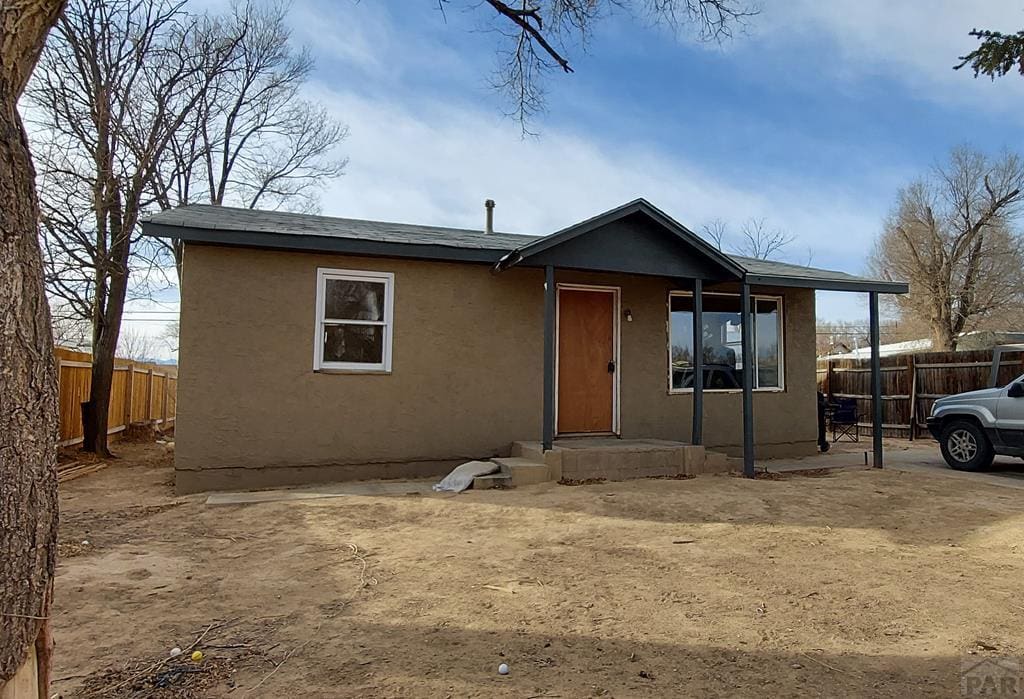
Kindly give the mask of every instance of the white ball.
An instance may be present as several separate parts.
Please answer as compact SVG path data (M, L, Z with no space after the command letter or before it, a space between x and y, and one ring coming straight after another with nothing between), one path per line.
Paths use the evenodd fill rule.
M501 675L508 675L510 670L508 664L503 663L498 666L498 673Z
M182 654L182 649L178 647L175 647L170 650L170 657L176 657Z

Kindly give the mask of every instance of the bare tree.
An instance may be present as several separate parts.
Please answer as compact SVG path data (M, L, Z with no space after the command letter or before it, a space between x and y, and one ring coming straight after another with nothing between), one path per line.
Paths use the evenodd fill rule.
M0 491L0 581L0 692L17 673L36 674L39 698L48 699L52 646L49 623L56 552L57 514L56 446L58 437L56 370L37 228L40 213L35 187L35 173L26 135L17 105L41 52L47 35L63 8L62 0L24 0L0 3L0 261Z
M180 339L180 321L173 321L166 326L160 336L161 341L164 343L172 354L177 355L179 349Z
M700 41L721 41L732 36L736 28L758 11L744 0L518 0L514 2L503 0L436 0L443 13L447 6L457 1L486 13L492 29L504 37L493 79L494 87L506 96L510 104L509 114L518 120L525 135L532 117L543 111L545 104L544 80L553 71L574 73L569 56L574 44L586 48L595 26L616 11L625 11L663 25L677 33L687 30Z
M298 96L315 66L307 50L294 47L284 5L259 6L248 3L234 6L227 17L206 22L200 29L211 37L200 43L229 42L233 47L222 70L171 139L151 179L155 200L162 209L193 203L310 211L319 209L319 191L329 180L342 174L347 161L332 156L336 146L348 136L347 127L329 115L323 106ZM179 240L168 244L174 257L180 284L183 247Z
M80 351L91 351L92 326L89 320L73 309L69 309L66 304L58 303L51 304L51 322L54 345L58 347L63 347Z
M794 236L780 229L768 229L764 219L751 219L743 224L741 231L743 238L737 252L745 256L765 260L776 257L795 240Z
M722 219L717 218L710 221L702 226L702 233L719 251L725 251L726 240L728 233L728 226Z
M716 218L702 226L702 234L718 249L739 255L759 259L771 259L779 257L795 240L794 236L780 229L770 229L764 219L749 219L741 225L739 237L730 233L728 225L721 219Z
M953 151L947 164L936 166L929 175L903 189L869 260L872 271L881 278L907 280L911 293L893 299L900 316L927 319L935 349L955 350L959 334L976 329L984 320L1019 310L1024 302L1024 251L1019 233L1014 229L1024 202L1024 163L1018 155L1008 152L995 159L962 146Z
M117 353L118 357L139 361L152 361L156 352L158 342L156 337L148 334L136 327L126 327L120 334Z
M40 155L43 234L57 293L78 286L79 298L70 293L65 300L91 312L93 357L90 399L83 405L84 449L107 455L107 418L114 365L123 309L129 294L133 263L138 263L138 223L154 171L166 148L220 72L235 46L211 33L201 31L201 20L185 11L182 0L74 0L55 27L28 92ZM77 265L89 273L80 280L68 275Z
M844 320L830 321L818 318L816 326L816 338L817 356L822 356L856 350L870 345L870 326L867 319L854 321ZM880 325L881 344L915 338L911 337L904 337L904 329L900 323L892 322L887 322Z

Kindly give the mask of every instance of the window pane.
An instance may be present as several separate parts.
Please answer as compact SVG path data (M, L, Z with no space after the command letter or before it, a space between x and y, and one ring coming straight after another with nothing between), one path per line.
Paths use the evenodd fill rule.
M325 318L351 320L384 321L384 302L386 286L384 282L327 278L326 282L325 297Z
M705 374L704 387L710 389L734 389L742 387L742 330L739 298L734 296L709 295L705 294L703 298L703 334Z
M325 325L325 338L322 358L324 362L338 362L378 364L383 363L383 340L386 326L344 325Z
M779 319L778 300L756 300L756 316L755 329L756 341L758 388L781 387L780 364Z
M692 297L686 296L671 296L670 301L670 346L671 368L671 385L672 389L691 388L693 384L693 321L692 310L693 304Z
M703 335L704 386L708 389L736 389L742 387L742 328L739 296L704 294ZM777 299L752 299L755 314L754 339L756 351L755 388L782 388L780 310L781 302ZM693 304L691 296L672 296L670 300L670 329L671 385L672 389L691 388L693 384L693 349L692 323Z

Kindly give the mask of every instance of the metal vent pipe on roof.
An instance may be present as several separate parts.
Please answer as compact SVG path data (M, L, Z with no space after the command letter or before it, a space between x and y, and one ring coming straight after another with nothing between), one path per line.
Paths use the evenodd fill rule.
M491 234L494 232L493 225L493 214L495 205L495 201L491 199L487 199L485 202L486 217L485 222L485 234Z

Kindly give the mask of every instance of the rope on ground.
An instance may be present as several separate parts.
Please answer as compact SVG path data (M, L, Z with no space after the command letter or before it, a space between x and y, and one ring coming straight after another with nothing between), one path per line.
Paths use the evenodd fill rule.
M359 570L359 580L353 591L346 600L342 601L334 613L320 619L309 638L286 653L280 662L256 684L245 691L247 695L253 692L260 687L267 681L292 657L314 640L319 634L325 620L330 619L338 615L363 589L377 585L379 581L374 577L367 577L368 563L364 554L356 544L349 542L345 544L351 553L352 560L358 561L360 565Z

